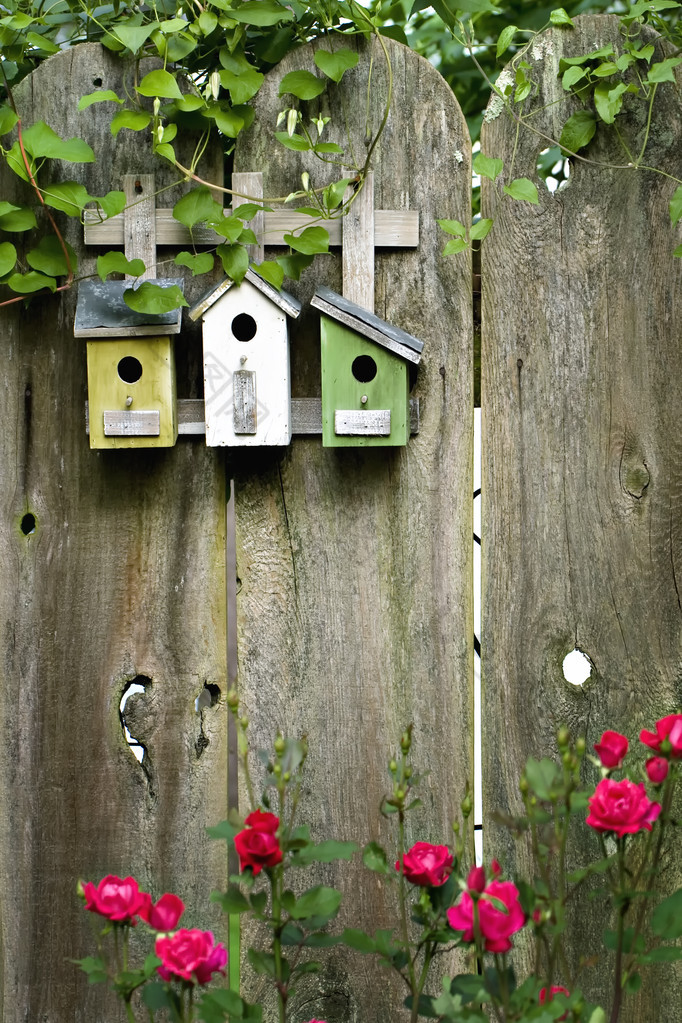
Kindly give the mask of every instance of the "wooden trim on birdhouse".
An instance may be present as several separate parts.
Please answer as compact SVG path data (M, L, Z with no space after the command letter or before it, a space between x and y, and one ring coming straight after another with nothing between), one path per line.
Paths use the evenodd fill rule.
M262 278L253 270L249 268L246 273L244 279L255 287L287 315L294 319L298 317L301 311L301 303L286 291L279 291ZM189 311L188 315L194 322L200 318L226 293L236 284L231 278L226 278L205 294Z
M330 318L348 327L365 338L378 344L407 361L419 365L424 343L409 334L387 323L372 313L337 294L327 287L320 286L316 291L311 301L311 305Z

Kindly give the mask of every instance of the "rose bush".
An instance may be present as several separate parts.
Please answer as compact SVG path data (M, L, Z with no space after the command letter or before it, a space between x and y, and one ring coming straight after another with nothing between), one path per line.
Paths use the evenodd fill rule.
M589 802L590 811L586 820L587 824L601 832L613 832L619 837L645 829L650 831L661 810L660 804L650 801L647 796L644 784L636 784L627 779L618 782L606 777L598 785Z
M417 842L412 847L402 858L402 866L404 875L407 880L416 885L434 887L443 885L447 880L453 866L453 857L447 846L433 844L425 842ZM400 871L400 859L395 864L396 870Z

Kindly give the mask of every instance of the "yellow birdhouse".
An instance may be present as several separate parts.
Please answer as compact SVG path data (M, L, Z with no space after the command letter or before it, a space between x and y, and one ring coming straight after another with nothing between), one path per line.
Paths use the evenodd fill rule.
M175 444L178 431L174 351L172 335L180 331L181 310L155 315L134 312L123 302L123 291L131 285L126 281L84 281L79 288L74 335L87 339L89 435L91 448L120 448L169 447ZM153 282L161 286L182 285L182 280L167 279Z

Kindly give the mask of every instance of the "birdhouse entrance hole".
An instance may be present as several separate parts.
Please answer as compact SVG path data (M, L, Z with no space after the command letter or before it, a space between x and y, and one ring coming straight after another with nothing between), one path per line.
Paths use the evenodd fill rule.
M141 362L133 356L125 356L118 362L117 371L120 379L126 383L135 383L141 378L143 370Z
M354 359L351 367L354 378L358 381L364 383L372 381L375 377L377 373L377 365L374 359L368 355L360 355Z
M231 329L234 336L238 341L247 342L251 340L255 337L257 330L257 325L255 319L250 315L246 313L240 313L232 320Z

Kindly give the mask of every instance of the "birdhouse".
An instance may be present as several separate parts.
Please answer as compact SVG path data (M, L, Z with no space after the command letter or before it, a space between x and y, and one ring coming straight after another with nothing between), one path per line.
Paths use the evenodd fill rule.
M423 343L414 337L392 326L366 310L324 287L319 287L313 297L311 305L321 312L322 419L323 447L387 446L406 445L410 433L409 367L419 365Z
M175 444L178 434L174 350L171 335L180 332L181 309L155 315L135 312L124 303L123 292L132 286L130 281L101 281L87 280L79 285L74 336L87 339L88 402L90 448L107 448L171 447ZM152 282L163 287L183 284L181 279L165 279Z
M201 299L188 313L193 320L202 319L203 333L206 442L208 446L256 446L289 445L291 438L291 397L288 325L287 317L296 318L300 312L300 303L285 291L279 292L250 268L240 285L227 278Z

